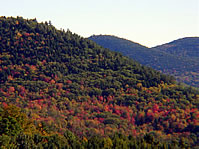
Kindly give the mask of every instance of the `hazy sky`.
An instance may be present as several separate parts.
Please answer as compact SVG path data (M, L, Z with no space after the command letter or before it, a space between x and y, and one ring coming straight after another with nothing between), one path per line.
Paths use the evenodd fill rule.
M39 22L51 20L52 24L58 29L62 28L66 30L68 29L84 37L88 37L94 34L96 35L101 34L115 35L120 37L125 38L149 47L165 43L182 37L199 36L199 0L5 0L1 0L0 11L0 16L20 16L31 19L36 17Z

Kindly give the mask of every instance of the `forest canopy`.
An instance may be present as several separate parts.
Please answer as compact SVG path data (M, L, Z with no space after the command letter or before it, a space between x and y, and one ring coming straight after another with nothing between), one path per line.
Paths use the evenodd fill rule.
M15 18L11 17L0 17L0 108L0 120L1 124L0 137L0 147L5 148L94 148L167 148L176 147L183 148L196 146L199 142L199 113L198 109L199 105L199 94L196 90L177 85L173 77L163 74L148 67L146 67L120 54L101 47L92 41L79 36L70 31L58 30L50 23L38 23L36 19L24 19L20 17Z

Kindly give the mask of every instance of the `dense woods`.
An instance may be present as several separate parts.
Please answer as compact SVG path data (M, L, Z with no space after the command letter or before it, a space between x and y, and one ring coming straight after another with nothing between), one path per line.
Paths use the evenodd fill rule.
M0 17L0 115L0 144L1 148L107 148L183 148L196 147L199 143L199 92L190 87L188 88L175 84L174 78L163 74L123 56L119 53L113 52L103 48L92 41L81 37L68 30L57 30L50 22L38 23L36 19L24 19L21 17L13 18Z
M166 74L174 75L177 81L196 87L199 87L199 37L190 37L179 39L169 43L155 47L151 48L148 48L137 43L124 39L113 36L107 35L95 35L88 38L94 41L98 44L106 48L109 48L110 50L119 52L135 60L144 65L150 66L151 67Z

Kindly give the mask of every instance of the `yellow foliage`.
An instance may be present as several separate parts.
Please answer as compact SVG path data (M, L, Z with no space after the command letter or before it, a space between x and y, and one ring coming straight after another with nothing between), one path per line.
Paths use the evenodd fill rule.
M34 120L35 119L39 118L39 117L36 113L32 113L31 116Z
M137 83L137 87L140 88L142 87L142 83Z
M88 142L88 139L85 137L83 137L83 141Z
M103 141L104 143L104 149L108 149L112 148L113 144L111 139L108 137L106 139L105 137Z
M150 109L148 109L148 113L152 113L152 110Z
M10 75L6 78L9 80L13 80L14 78Z
M41 42L44 46L45 42L44 41Z
M18 19L16 22L17 26L19 23Z
M19 31L17 34L18 37L22 37L22 35Z
M28 40L32 40L32 38L30 37L28 37Z
M171 116L171 118L174 122L176 118L176 117L173 113Z

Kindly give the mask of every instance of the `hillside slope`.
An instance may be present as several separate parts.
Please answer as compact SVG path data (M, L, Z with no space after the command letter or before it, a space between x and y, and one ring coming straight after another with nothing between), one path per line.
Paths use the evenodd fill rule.
M181 57L191 59L196 61L199 62L199 37L186 37L188 38L184 38L173 41L169 43L154 47L153 49L160 50L158 51L163 51L170 54L175 55L179 57Z
M197 87L199 87L199 71L198 73L199 68L198 49L199 38L195 37L196 38L186 38L174 41L170 43L160 46L152 48L148 48L135 43L131 41L113 36L105 35L100 35L96 36L92 36L88 38L94 41L103 47L111 49L113 51L117 51L131 58L132 58L142 64L145 65L149 66L164 73L169 74L175 76L178 81Z
M199 96L198 92L192 89L176 85L172 77L160 73L150 68L143 66L136 62L118 53L112 52L99 46L90 40L81 37L73 33L68 30L67 32L58 30L49 23L38 23L36 19L26 20L20 17L14 18L0 17L0 24L0 113L0 146L6 148L86 148L132 148L159 147L159 148L176 146L183 147L194 146L198 144L199 113L198 109L199 105Z

